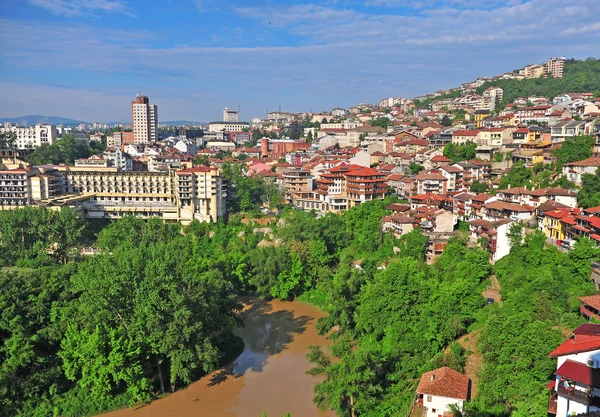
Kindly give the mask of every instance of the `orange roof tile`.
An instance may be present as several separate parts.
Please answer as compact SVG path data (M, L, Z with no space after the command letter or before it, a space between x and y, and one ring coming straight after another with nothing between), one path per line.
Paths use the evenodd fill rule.
M432 371L426 372L422 375L418 386L416 392L420 394L433 395L450 398L454 398L466 400L468 399L470 381L468 377L453 370L447 367L443 367Z

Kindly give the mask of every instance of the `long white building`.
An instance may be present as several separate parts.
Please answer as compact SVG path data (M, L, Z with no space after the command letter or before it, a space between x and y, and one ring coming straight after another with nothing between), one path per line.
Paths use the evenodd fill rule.
M0 127L0 133L7 133L11 132L15 134L16 138L16 145L17 149L34 149L44 144L52 145L58 137L56 126L45 124L37 124L34 126L25 127L17 125L13 123L5 123L3 127Z

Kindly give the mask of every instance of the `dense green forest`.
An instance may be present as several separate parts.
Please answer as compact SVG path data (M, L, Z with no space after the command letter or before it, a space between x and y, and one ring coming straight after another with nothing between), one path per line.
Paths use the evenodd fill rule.
M414 399L414 390L422 372L446 365L461 371L469 353L454 341L480 331L480 350L484 353L479 394L464 413L471 416L545 416L546 394L544 387L554 365L546 353L562 340L561 333L579 324L576 296L593 293L589 260L599 255L588 240L580 241L568 255L544 244L545 236L529 233L523 243L514 237L512 253L492 267L485 250L468 246L465 236L457 235L434 264L425 263L427 239L416 230L398 239L379 230L388 200L365 203L340 215L330 214L317 218L314 214L285 209L269 226L271 233L242 223L239 216L231 216L228 223L194 223L184 226L128 217L105 225L80 222L68 208L56 213L35 207L0 213L0 279L4 294L0 301L0 416L83 416L151 400L164 392L177 390L234 357L243 347L231 331L239 322L237 295L254 294L264 298L297 299L319 306L329 314L318 322L318 330L334 340L327 353L313 347L308 356L315 367L309 372L322 378L315 388L315 401L321 408L333 407L340 416L404 416ZM503 305L486 305L482 293L494 271L502 287ZM81 245L98 247L102 253L87 257L79 255Z

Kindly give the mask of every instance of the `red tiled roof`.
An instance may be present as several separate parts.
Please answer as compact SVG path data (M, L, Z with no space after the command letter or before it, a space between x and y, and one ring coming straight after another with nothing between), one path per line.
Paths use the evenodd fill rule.
M596 295L578 297L578 298L582 303L587 305L595 309L600 310L600 294L594 294Z
M405 175L403 174L392 174L388 176L388 181L398 181L405 177Z
M454 132L453 131L453 136L477 136L479 132L474 130L458 130Z
M413 223L413 219L410 217L403 215L393 215L392 217L391 215L391 220L396 223L401 224L411 224Z
M581 363L570 360L566 360L555 372L556 375L570 379L588 386L592 385L592 381L597 381L600 376L600 369L586 366L586 364Z
M396 211L400 211L402 212L406 211L410 209L410 206L405 204L393 203L385 207L386 210Z
M573 335L548 355L552 358L556 358L561 356L585 352L597 350L600 350L600 325L596 324L583 324L573 331Z
M359 168L351 169L345 174L348 176L382 176L383 174L375 169L371 168L361 167Z
M531 212L535 210L535 208L531 206L527 205L522 205L513 203L509 203L500 201L489 202L484 206L489 209L504 210L508 210L518 212Z
M439 168L445 170L446 172L453 173L461 172L463 171L459 168L454 166L446 166L441 168Z
M566 164L564 165L566 166L572 166L593 167L600 167L600 157L594 156L591 157L580 161L571 162Z
M431 162L451 162L451 159L446 157L442 155L436 155L438 156L434 156L431 160Z
M432 395L467 400L468 398L470 381L468 377L457 372L447 367L443 367L432 371L426 372L422 375L418 386L416 392L421 394Z
M559 219L564 219L569 217L572 216L572 209L568 208L570 209L560 210L555 210L543 212L545 216L554 218Z

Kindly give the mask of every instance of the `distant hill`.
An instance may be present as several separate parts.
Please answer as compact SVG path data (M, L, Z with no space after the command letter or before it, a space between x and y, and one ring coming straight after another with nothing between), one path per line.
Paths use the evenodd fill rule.
M543 78L519 80L498 80L485 83L476 90L476 94L482 94L488 87L495 86L499 87L503 89L503 98L502 107L507 103L511 102L516 98L521 97L525 98L529 96L543 96L551 98L564 93L575 93L590 92L600 96L600 60L588 58L584 61L570 59L565 61L564 74L563 78Z
M172 126L192 125L200 125L204 124L203 122L193 121L159 121L159 124L164 124Z
M508 103L519 97L525 98L531 96L543 96L551 98L564 93L573 93L590 92L600 96L600 60L593 58L589 58L585 60L569 59L565 61L564 74L563 78L541 78L520 80L514 79L503 79L491 81L485 83L476 89L476 94L481 94L488 88L494 86L499 87L503 89L503 100L500 107L502 108ZM447 98L453 98L460 97L461 93L457 91L433 98L428 98L422 101L415 101L416 107L422 107L430 105L434 101L441 100Z
M78 125L83 123L85 124L89 123L82 121L68 118L51 116L33 115L27 115L25 116L16 117L8 118L0 118L1 123L7 122L11 122L26 126L30 126L39 123L57 125L55 124L70 125Z

